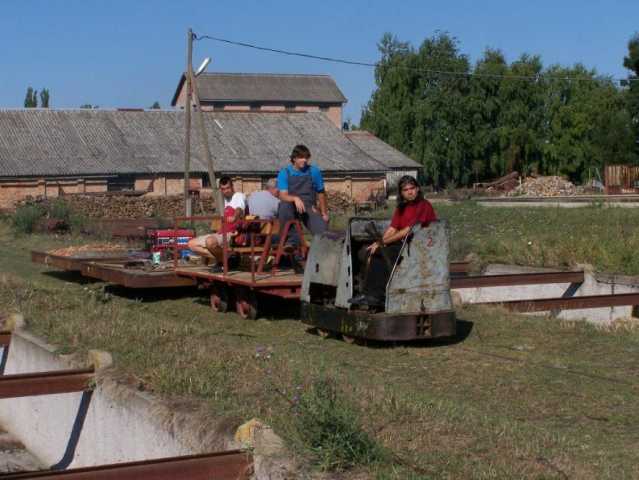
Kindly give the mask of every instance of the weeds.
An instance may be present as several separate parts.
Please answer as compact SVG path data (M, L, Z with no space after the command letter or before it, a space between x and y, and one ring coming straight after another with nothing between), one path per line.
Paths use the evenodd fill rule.
M33 233L36 229L38 222L45 216L46 212L44 209L34 205L25 205L17 208L13 216L13 227L18 233L27 234Z
M387 452L363 428L357 408L337 387L335 378L319 377L314 380L294 398L293 415L288 418L283 430L293 449L304 456L308 456L313 464L324 471L340 471L360 466L368 466L388 459Z

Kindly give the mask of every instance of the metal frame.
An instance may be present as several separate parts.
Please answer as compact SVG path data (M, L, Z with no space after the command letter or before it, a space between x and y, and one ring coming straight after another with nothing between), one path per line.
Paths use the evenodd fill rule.
M321 330L338 333L349 337L382 341L406 341L424 339L452 337L456 335L456 319L455 312L451 310L428 314L399 314L371 313L366 311L348 310L341 308L302 302L301 313L301 322Z
M602 308L620 306L634 306L639 305L639 293L628 293L624 294L597 295L554 298L540 298L498 302L479 302L472 305L487 305L502 306L510 310L518 312L532 312L556 310L570 310L579 309Z
M450 278L451 289L478 288L504 286L516 286L542 284L563 283L583 283L584 279L584 271L577 271L565 272L557 271L555 272L529 273L490 275L486 275L459 277Z
M0 399L12 398L28 396L55 394L86 391L91 389L90 383L94 377L94 367L84 369L64 370L35 373L4 375L0 377Z
M11 331L4 330L6 331L0 331L0 347L7 347L10 345L12 333Z
M62 270L73 272L81 272L83 265L88 262L95 261L124 261L132 259L127 255L118 255L98 257L82 257L75 256L75 257L50 254L46 252L36 251L31 251L31 261L34 263L40 263L48 266L52 266Z
M149 271L128 269L121 267L106 265L99 262L88 262L82 265L81 271L83 276L93 278L120 285L127 288L139 289L144 288L158 288L181 287L195 286L196 282L191 279L177 275L174 270L166 271Z
M253 458L250 453L237 450L223 452L177 457L173 457L134 462L130 462L58 471L43 471L16 473L1 476L4 480L33 479L88 480L243 480L248 480L253 470Z

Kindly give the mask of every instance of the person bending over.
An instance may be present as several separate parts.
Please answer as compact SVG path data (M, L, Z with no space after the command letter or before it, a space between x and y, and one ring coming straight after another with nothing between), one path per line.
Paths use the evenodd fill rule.
M399 202L393 214L390 225L383 234L381 239L366 247L360 253L360 260L368 267L364 269L364 277L361 285L360 294L350 299L349 303L356 305L379 307L384 305L386 288L392 268L400 252L403 240L408 236L413 226L417 224L425 226L438 218L431 204L424 198L417 181L414 177L407 175L400 178L398 184Z

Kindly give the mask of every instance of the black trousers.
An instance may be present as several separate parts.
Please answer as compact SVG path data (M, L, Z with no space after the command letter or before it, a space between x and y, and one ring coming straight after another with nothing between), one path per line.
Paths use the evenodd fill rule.
M312 235L320 234L327 230L327 222L324 221L320 214L312 211L307 206L307 210L304 214L299 214L296 209L294 203L281 201L278 210L278 220L279 218L281 228L284 228L286 222L296 219L300 220L306 228L310 231ZM299 245L300 241L299 236L296 229L291 228L288 235L287 242L293 245Z
M395 263L401 251L402 242L397 242L385 247L380 247L370 259L370 265L366 268L366 262L368 262L368 254L366 247L362 247L358 254L363 275L362 282L361 293L379 298L385 298L386 292L386 287L390 278L391 270ZM386 258L382 252L383 248Z

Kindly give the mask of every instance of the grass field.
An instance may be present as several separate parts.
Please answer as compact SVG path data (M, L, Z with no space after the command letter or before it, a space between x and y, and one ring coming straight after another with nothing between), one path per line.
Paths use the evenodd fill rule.
M170 398L191 398L234 425L256 416L274 425L296 453L318 467L353 467L339 478L417 479L436 478L534 478L627 479L639 477L639 411L636 400L639 393L639 330L627 325L601 330L584 323L561 322L550 318L517 316L495 309L468 308L458 311L460 336L451 342L361 347L318 337L296 321L296 305L273 305L267 318L248 322L233 314L212 314L205 298L190 290L159 295L132 293L47 270L29 262L30 248L46 248L66 240L33 235L15 240L9 226L0 223L0 254L1 260L0 311L22 310L32 330L68 352L99 348L113 353L118 370L136 380L140 387ZM638 236L630 227L639 223L639 214L629 210L587 208L577 210L485 209L469 204L436 207L440 215L451 220L455 257L474 253L481 261L560 266L588 260L604 270L639 273L631 252Z
M545 207L541 208L484 208L472 202L463 202L457 204L436 206L439 215L450 220L452 228L452 253L457 258L473 253L482 264L494 262L535 266L566 267L584 263L592 264L597 271L639 275L639 256L635 254L639 249L639 209L593 206L578 208Z

